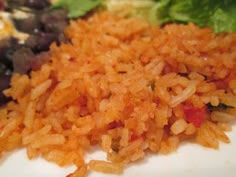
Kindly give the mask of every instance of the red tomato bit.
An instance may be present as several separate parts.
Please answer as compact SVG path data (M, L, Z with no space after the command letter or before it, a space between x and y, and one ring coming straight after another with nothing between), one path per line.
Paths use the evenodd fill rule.
M195 107L191 104L185 104L183 107L185 116L187 121L194 124L195 127L200 127L203 121L204 116L206 113L206 106L204 106L201 108L197 108Z

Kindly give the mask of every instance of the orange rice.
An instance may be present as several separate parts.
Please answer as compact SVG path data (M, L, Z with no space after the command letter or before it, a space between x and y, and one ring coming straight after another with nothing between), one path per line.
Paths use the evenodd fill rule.
M59 45L51 45L49 62L45 63L38 71L32 71L30 76L17 74L12 77L11 87L4 93L15 100L0 109L0 154L22 147L27 149L28 158L32 159L41 156L47 160L62 166L74 164L79 168L68 177L79 177L86 176L88 169L107 173L122 173L123 167L128 163L144 158L149 151L165 154L175 151L178 147L180 142L190 140L205 146L217 149L220 141L227 143L231 142L224 132L231 129L229 123L235 119L236 111L236 33L215 35L210 29L201 29L192 24L186 25L171 24L161 28L151 25L144 21L133 18L124 18L105 13L98 13L85 20L72 21L65 33L72 42ZM83 157L93 145L99 145L107 154L107 161L98 161L94 160L86 163ZM191 106L192 114L202 113L202 121L197 123L188 119L185 110L187 106ZM206 104L216 106L223 104L230 106L230 109L207 111Z

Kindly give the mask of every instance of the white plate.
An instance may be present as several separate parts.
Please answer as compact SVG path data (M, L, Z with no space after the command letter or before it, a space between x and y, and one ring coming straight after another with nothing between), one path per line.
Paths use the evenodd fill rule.
M221 144L219 150L215 150L201 147L201 146L193 144L182 144L176 152L169 155L161 156L163 155L148 155L143 161L129 165L119 177L190 177L201 177L205 176L210 177L236 177L236 160L235 156L236 148L236 129L235 129L228 134L231 140L231 144ZM26 157L25 149L10 154L5 158L0 160L0 176L3 177L64 177L75 169L75 167L61 168L54 164L49 163L42 159L37 159L30 162ZM88 154L87 160L96 159L104 159L105 155L101 152L96 152L92 154ZM89 177L118 177L115 175L107 175L93 172L89 173Z

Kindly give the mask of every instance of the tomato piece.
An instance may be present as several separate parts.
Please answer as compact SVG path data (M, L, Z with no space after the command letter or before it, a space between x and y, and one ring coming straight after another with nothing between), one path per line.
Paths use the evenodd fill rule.
M203 121L204 116L206 113L206 107L204 106L201 108L197 108L195 107L191 104L185 104L183 107L185 116L187 121L194 124L195 127L200 127Z
M114 121L108 124L108 129L114 129L118 127L123 127L124 126L123 122L119 121Z

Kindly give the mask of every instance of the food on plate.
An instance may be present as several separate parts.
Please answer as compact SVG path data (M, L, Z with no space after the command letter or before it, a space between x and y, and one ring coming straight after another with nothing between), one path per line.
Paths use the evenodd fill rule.
M0 53L2 60L0 63L0 80L3 84L0 85L0 106L9 101L1 92L9 86L10 79L12 71L20 73L26 73L40 66L44 61L40 54L45 57L45 51L49 50L50 43L55 42L59 43L66 40L63 34L64 29L67 24L69 18L77 18L82 17L95 10L107 10L119 15L127 17L132 16L145 19L154 24L163 25L174 22L179 23L194 23L202 27L210 27L216 32L231 32L236 31L236 20L235 16L236 4L233 0L222 1L204 0L200 2L193 0L88 0L84 1L78 0L28 0L2 0L0 3L0 10L5 10L5 12L0 14L1 18L0 31L1 36L0 47Z
M220 142L229 143L229 139L225 132L231 130L231 122L235 121L236 111L236 33L221 33L217 34L210 28L202 28L192 23L186 24L180 24L168 23L161 27L146 20L132 15L116 14L102 10L104 7L83 18L71 20L69 25L65 28L65 36L66 40L59 43L54 42L44 57L44 62L38 67L27 73L13 73L10 83L10 87L3 92L7 98L12 99L0 108L0 154L22 147L26 147L28 159L42 157L61 166L76 164L77 169L67 176L74 177L84 177L91 170L107 173L121 174L126 164L142 159L150 152L161 154L173 153L182 142L190 140L195 143L218 150ZM94 159L88 162L84 158L89 149L96 144L107 154L107 161L103 161ZM84 6L80 12L73 12L66 14L76 19L78 13L84 15L94 9L99 1L87 1L91 6L91 10ZM52 9L58 9L62 6L69 12L74 1L68 1L58 0Z
M190 23L188 22L194 23L201 27L210 27L216 32L236 32L236 2L233 0L224 0L226 1L218 0L200 0L202 1L194 0L119 0L105 0L104 4L107 8L109 10L122 15L131 16L135 16L142 17L146 19L150 22L156 24L161 25L169 23Z
M49 10L50 6L49 1L45 0L36 1L28 0L19 0L15 1L7 1L4 6L4 10L0 11L0 82L0 105L5 104L9 100L2 93L3 90L9 87L10 78L13 72L16 73L29 73L33 69L37 69L43 63L48 50L51 43L55 42L59 43L66 40L63 33L64 29L68 24L67 14L65 10L61 9L55 9Z

